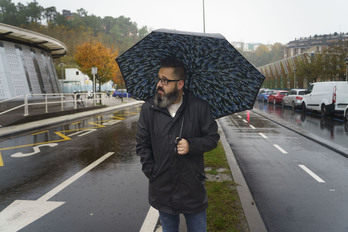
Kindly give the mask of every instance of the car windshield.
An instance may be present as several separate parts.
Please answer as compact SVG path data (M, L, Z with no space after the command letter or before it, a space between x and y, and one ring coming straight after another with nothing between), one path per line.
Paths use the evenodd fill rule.
M305 93L305 91L299 91L298 95L304 95Z

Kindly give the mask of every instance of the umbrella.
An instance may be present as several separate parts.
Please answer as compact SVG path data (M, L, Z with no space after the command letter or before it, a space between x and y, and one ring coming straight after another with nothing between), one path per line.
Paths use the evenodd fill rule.
M157 82L158 71L160 67L160 61L168 56L172 56L184 63L187 70L187 78L185 83L185 87L190 90L193 94L207 101L211 106L214 118L218 118L224 116L249 109L252 109L259 90L265 78L262 74L239 53L222 35L218 34L195 33L160 29L152 32L116 59L126 85L127 91L142 100L146 100L154 95Z

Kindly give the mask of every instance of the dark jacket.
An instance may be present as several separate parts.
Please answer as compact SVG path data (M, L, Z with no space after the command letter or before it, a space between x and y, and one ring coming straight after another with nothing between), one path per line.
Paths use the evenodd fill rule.
M207 208L207 196L204 184L206 178L204 170L204 160L203 153L215 148L219 139L218 128L207 102L196 97L191 93L184 94L183 103L173 119L166 109L162 109L155 106L152 99L146 102L142 107L138 124L138 129L136 137L137 143L136 152L140 157L144 174L149 178L149 203L155 208L166 213L173 214L185 213L191 214L200 212ZM178 155L175 151L175 140L179 135L184 114L184 119L182 135L189 143L189 153L185 155Z

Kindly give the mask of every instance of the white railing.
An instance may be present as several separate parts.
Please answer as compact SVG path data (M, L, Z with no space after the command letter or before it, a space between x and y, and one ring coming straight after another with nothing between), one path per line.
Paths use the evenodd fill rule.
M99 103L103 104L104 101L108 99L115 101L110 95L109 97L104 93L75 93L77 94L71 93L63 93L61 94L29 94L18 96L13 98L0 101L0 104L7 102L21 102L21 99L23 99L23 104L18 105L8 109L0 113L2 115L23 107L24 108L24 112L23 116L28 116L30 112L29 111L29 106L44 105L46 114L48 113L49 105L56 104L60 104L60 110L64 112L64 109L75 109L83 107L88 107L95 106Z

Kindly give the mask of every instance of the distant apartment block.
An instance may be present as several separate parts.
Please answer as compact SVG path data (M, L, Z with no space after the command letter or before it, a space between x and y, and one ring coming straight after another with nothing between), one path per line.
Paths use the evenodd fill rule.
M326 49L327 49L330 44L339 42L340 41L348 41L348 33L333 33L335 34L321 35L316 35L304 38L295 39L294 41L290 41L286 46L285 50L284 51L284 58L287 58L306 53L318 53L322 52Z
M245 51L246 52L255 52L257 48L262 44L260 43L252 43L236 42L231 42L231 43L236 49Z

